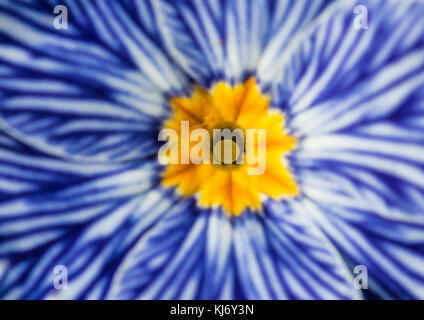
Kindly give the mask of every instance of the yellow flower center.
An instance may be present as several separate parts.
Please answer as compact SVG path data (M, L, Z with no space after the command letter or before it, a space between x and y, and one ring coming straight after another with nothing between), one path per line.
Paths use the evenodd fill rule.
M254 132L253 139L244 141L241 146L236 139L229 139L225 137L215 143L211 139L210 143L211 157L210 161L197 164L189 162L182 151L179 155L180 162L169 164L162 177L162 184L167 187L176 187L177 193L185 197L196 195L198 200L198 205L205 208L221 206L229 215L239 216L247 208L258 212L261 208L261 194L277 199L286 196L294 196L298 194L297 186L284 164L284 154L294 149L296 140L284 133L284 117L279 111L269 111L269 97L262 95L253 77L243 83L232 87L223 82L218 83L209 91L202 88L196 87L191 97L178 97L170 99L170 105L174 112L172 116L164 125L164 129L174 129L180 138L179 147L186 135L181 128L182 122L190 124L188 131L191 135L195 129L206 129L212 138L214 129L228 129L235 133L238 128L244 137L249 136L248 131ZM186 151L193 151L196 143L190 140ZM258 131L266 132L264 141L258 138ZM240 161L248 159L263 159L255 164L250 161ZM249 145L254 148L249 156ZM252 169L256 170L260 174L252 174Z

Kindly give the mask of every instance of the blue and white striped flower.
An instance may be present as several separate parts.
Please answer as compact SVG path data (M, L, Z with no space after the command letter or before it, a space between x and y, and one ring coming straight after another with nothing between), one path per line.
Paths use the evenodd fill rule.
M108 0L0 0L0 298L8 299L68 298L73 299L347 299L367 297L424 299L424 2L416 0L357 0L339 1L311 0ZM157 159L159 129L170 114L169 97L189 94L195 84L208 88L219 81L236 84L253 75L263 91L272 97L271 106L286 112L287 129L300 143L287 159L300 189L300 196L282 201L263 199L261 214L248 211L236 218L229 217L220 208L201 209L193 197L184 198L161 186L161 168ZM65 4L69 15L69 30L53 28L53 7ZM369 281L368 290L356 290L353 283L355 265L367 266ZM353 28L355 6L366 5L369 15L368 30ZM54 267L60 265L68 267L68 290L54 289Z

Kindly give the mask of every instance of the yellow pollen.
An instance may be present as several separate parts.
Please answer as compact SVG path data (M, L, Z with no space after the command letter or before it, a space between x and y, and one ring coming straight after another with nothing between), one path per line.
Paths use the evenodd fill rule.
M256 133L253 146L255 155L265 154L264 163L238 162L247 158L246 152L236 141L224 138L213 145L212 141L210 147L212 155L210 163L169 164L162 177L162 184L167 187L175 187L178 194L185 197L196 195L199 206L206 208L221 206L229 215L239 216L248 208L254 211L261 211L260 195L264 195L276 199L298 195L298 188L289 171L284 164L284 155L295 148L296 139L284 133L284 115L278 111L269 109L270 98L261 93L254 78L250 78L246 82L232 87L224 82L219 82L210 90L206 90L200 87L196 87L191 97L175 97L170 100L170 104L173 111L172 117L165 122L163 129L174 129L181 139L182 132L181 125L182 121L189 122L189 133L196 129L206 129L213 136L213 129L241 129L245 136L248 131L254 128L256 132L266 129L266 143L261 143ZM262 169L261 174L249 174L253 168ZM195 143L190 142L189 149L193 148Z

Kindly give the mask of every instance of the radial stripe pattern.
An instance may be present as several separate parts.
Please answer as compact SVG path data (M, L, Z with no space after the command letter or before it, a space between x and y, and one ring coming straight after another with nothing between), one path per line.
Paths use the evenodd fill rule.
M366 297L409 299L424 299L424 2L419 0L265 0L61 0L0 0L0 299L360 299ZM286 133L296 139L296 148L284 161L299 189L297 198L274 200L262 194L260 212L245 211L238 217L229 217L221 207L199 208L196 195L185 197L160 183L166 168L158 163L158 134L166 119L173 117L169 101L175 97L190 97L196 88L212 89L219 81L230 86L242 83L251 76L264 96L271 97L270 109L284 113ZM54 9L58 4L68 8L68 29L54 29ZM368 269L368 290L354 288L354 269L358 264ZM57 290L54 286L57 266L67 267L68 290ZM354 28L358 4L368 9L368 30Z

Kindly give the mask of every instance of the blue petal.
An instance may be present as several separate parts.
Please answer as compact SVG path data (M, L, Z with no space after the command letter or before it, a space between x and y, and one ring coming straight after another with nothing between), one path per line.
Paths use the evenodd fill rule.
M263 218L254 213L232 221L219 210L203 211L193 208L193 202L186 201L175 208L147 234L141 237L138 243L124 261L117 273L110 298L129 299L139 298L144 299L270 299L299 298L312 299L359 298L361 293L353 289L353 282L342 260L320 231L302 216L286 211L286 207L277 203L266 204L267 213Z
M367 268L369 280L368 289L381 298L390 299L424 299L424 271L422 267L424 263L424 220L417 222L389 219L380 216L371 210L351 208L336 203L337 196L333 195L335 201L331 203L313 200L304 200L294 209L300 212L304 212L321 227L344 256L353 270L355 265L361 265Z
M419 266L423 264L424 230L424 29L421 22L424 16L424 6L421 1L352 1L335 4L311 29L302 34L303 41L289 50L281 62L280 77L273 89L274 106L284 109L288 116L289 130L299 138L298 149L289 159L305 200L296 209L307 213L321 226L352 264L362 264L368 267L373 283L369 287L380 297L423 298L423 273ZM360 3L368 8L370 20L368 30L356 30L353 26L353 8Z
M101 299L106 297L115 271L124 256L134 245L137 239L153 226L175 203L174 197L167 192L155 191L144 191L137 185L128 180L135 180L124 174L114 178L119 185L119 178L126 180L127 187L121 185L115 190L107 187L106 179L99 179L107 190L92 192L82 192L85 196L74 194L78 201L61 201L67 204L61 207L51 201L45 203L41 200L38 208L33 204L25 217L21 220L17 217L1 219L0 250L8 261L5 274L0 280L0 297L4 299L36 299L48 297L58 299ZM54 268L60 264L68 269L68 290L55 290L53 286L55 275ZM51 241L39 244L33 241L57 230L61 232L59 237L50 239ZM129 175L134 176L135 172L127 171Z
M268 200L265 204L265 217L255 215L238 220L235 225L234 232L234 244L237 269L236 274L247 298L252 299L352 299L361 297L361 293L354 289L351 275L340 256L327 239L307 217L291 210L289 206Z
M130 14L131 7L122 2L88 1L68 1L70 22L68 30L56 30L52 25L53 6L44 5L38 1L27 3L6 0L0 3L0 125L16 138L54 156L95 161L120 161L146 157L156 152L157 133L163 120L169 116L166 94L180 92L187 86L187 79L169 59L153 34L148 31L140 20ZM137 8L146 7L140 4L134 4Z
M333 0L316 0L312 1L304 0L276 0L272 2L274 6L271 10L268 31L268 39L265 43L257 68L257 75L264 88L273 82L278 73L276 66L282 58L286 55L286 51L289 45L303 40L300 36L302 30L309 26L311 22L317 17L329 6L333 3Z
M73 225L67 237L53 243L43 250L36 251L23 257L16 256L10 259L9 270L0 282L0 297L8 299L37 299L47 297L57 299L102 299L106 297L114 273L122 258L134 244L136 240L152 226L174 204L173 200L166 201L162 199L166 194L153 191L142 196L134 197L130 200L123 201L111 212L106 212L96 219L88 220L84 227ZM55 276L54 269L58 265L65 266L68 271L68 288L64 290L54 290L53 285Z
M396 1L386 1L384 6L369 2L369 11L374 14L375 27L360 32L351 26L351 6L336 7L333 18L317 26L315 33L310 35L310 45L305 41L305 47L314 47L313 56L304 60L303 74L279 84L280 93L289 91L283 88L291 82L291 95L281 94L274 104L286 104L286 111L289 116L288 127L300 140L298 151L292 155L291 164L307 196L326 201L336 201L347 206L362 209L367 206L379 215L395 218L418 220L423 216L424 173L424 28L398 39L396 47L392 45L391 31L404 30L404 25L410 26L410 20L394 15L389 19L384 19L377 14L387 15L395 10L408 14L424 16L424 4L408 1L400 4ZM318 35L336 22L343 28L333 53L337 58L331 60L323 69L320 60L327 48ZM340 64L342 56L350 62L354 57L357 63L344 71ZM344 49L355 43L352 56ZM299 48L298 55L305 54L304 48ZM379 50L372 46L377 41ZM339 81L340 75L347 81ZM296 73L287 73L288 78ZM369 45L362 46L363 41ZM330 199L336 194L337 198ZM386 48L392 49L389 53Z
M292 128L302 134L331 132L348 128L356 123L378 120L385 116L394 115L405 103L411 93L418 90L422 81L424 31L421 25L414 22L423 16L423 5L419 2L411 1L399 2L395 0L387 1L357 1L337 2L311 27L299 36L301 40L292 44L275 68L278 73L273 92L274 103L279 106L285 106L290 117ZM353 27L353 8L360 3L365 4L372 19L367 30L358 30Z
M23 180L30 190L20 190L13 195L9 190L5 190L0 206L0 256L6 257L11 255L24 253L38 248L55 240L61 239L75 227L84 225L90 221L95 220L98 224L100 217L119 215L118 210L123 200L136 196L149 190L157 183L155 177L157 170L154 166L147 164L143 165L121 166L102 174L86 174L82 171L77 173L72 172L72 167L63 162L57 163L55 168L46 168L49 164L54 166L55 162L31 156L32 165L22 163L24 172L19 173L20 164L16 163L5 166L1 163L1 168L8 168L10 172L3 172L1 176L4 183ZM25 170L39 170L35 175L24 174ZM42 166L37 165L41 159ZM107 220L112 225L113 221ZM92 166L94 170L100 170ZM11 171L7 166L12 167ZM49 181L52 177L54 181Z
M204 265L202 261L206 224L207 216L197 216L194 200L186 200L173 207L162 220L143 236L139 240L120 266L115 277L109 298L118 299L174 299L178 298L187 299L195 298L200 286L201 272Z
M331 1L323 1L319 0L311 2L306 0L274 1L246 0L230 0L218 1L212 0L192 1L188 0L178 1L170 1L166 0L155 2L155 10L161 35L170 54L181 67L197 83L207 87L212 81L224 79L233 82L239 81L248 75L254 73L258 65L261 65L259 75L268 81L268 72L273 66L275 61L295 34L311 21Z
M2 271L0 275L0 297L8 299L22 298L37 299L60 291L53 290L54 267L58 265L65 265L69 271L69 289L61 293L60 297L79 298L95 297L100 298L105 296L114 271L122 256L131 248L137 239L161 217L175 202L172 192L150 191L157 185L159 170L155 160L142 163L106 164L75 163L50 157L20 143L4 133L0 133L0 263Z

